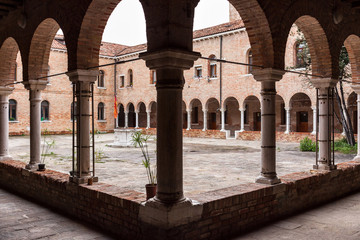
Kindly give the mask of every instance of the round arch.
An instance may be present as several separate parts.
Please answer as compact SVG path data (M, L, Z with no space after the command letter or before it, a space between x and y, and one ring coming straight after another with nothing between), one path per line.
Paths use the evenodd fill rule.
M254 95L251 95L246 97L243 103L244 115L245 130L248 131L260 131L261 129L261 116L260 105L260 101L258 97Z
M344 44L347 50L349 57L351 68L352 81L355 82L360 82L360 37L359 37L355 35L350 35L345 39Z
M0 63L1 61L0 70L0 81L1 79L0 85L5 85L9 83L11 83L17 80L17 57L19 52L19 48L17 43L15 39L10 37L3 42L3 43L0 49ZM20 60L21 58L21 54L19 54L20 56Z
M239 101L234 97L228 97L224 100L223 105L224 110L225 108L225 129L230 131L231 136L235 136L235 132L236 130L240 130L240 128L241 122L240 124L241 117L241 113L239 109L240 107Z
M137 105L136 111L138 112L138 124L140 128L146 128L147 124L147 118L146 107L145 103L141 102L140 101Z
M292 131L301 132L310 132L313 128L313 112L311 107L312 105L310 97L306 94L302 92L299 92L295 94L290 98L290 103L289 105L291 110L290 114L291 124L291 129Z
M208 123L208 129L212 130L216 130L220 129L221 121L221 116L220 105L219 101L215 98L212 98L208 99L205 105L206 106L205 109L207 109L208 113L207 121Z
M117 123L117 127L125 127L125 109L123 104L119 103L118 106L118 112Z

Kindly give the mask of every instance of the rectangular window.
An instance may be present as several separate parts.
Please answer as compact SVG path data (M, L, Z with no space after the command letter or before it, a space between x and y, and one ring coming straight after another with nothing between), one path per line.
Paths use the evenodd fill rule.
M118 87L123 88L124 88L125 84L125 76L120 76L120 86Z
M202 67L201 66L197 66L196 68L195 66L195 70L194 77L197 78L202 78Z
M211 63L210 66L210 78L216 78L217 76L217 67L216 63Z

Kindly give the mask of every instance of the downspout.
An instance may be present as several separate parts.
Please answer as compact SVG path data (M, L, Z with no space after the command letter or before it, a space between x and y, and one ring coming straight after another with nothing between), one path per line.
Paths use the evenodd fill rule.
M117 74L117 64L115 64L114 63L114 105L115 103L115 98L117 94L116 78ZM114 128L115 130L117 126L116 122L116 118L114 118ZM115 61L115 63L117 62L117 59L113 60ZM117 106L116 107L117 109Z
M220 62L219 76L220 92L220 111L223 108L222 103L222 62ZM223 37L221 34L220 39L220 58L222 61L223 55L222 57L223 43Z

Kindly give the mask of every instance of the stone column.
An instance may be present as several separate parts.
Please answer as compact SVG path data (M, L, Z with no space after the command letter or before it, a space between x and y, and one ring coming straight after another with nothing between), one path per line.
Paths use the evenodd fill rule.
M27 90L29 90L30 110L30 160L29 164L27 164L25 168L31 170L36 170L41 159L41 90L45 90L48 81L40 80L30 80L26 82L25 81L24 85Z
M188 109L187 112L187 129L185 130L190 130L191 128L191 111L192 113L191 109Z
M285 107L286 115L286 129L285 134L289 134L290 133L291 123L291 117L290 112L291 108L287 107Z
M253 71L254 78L261 83L261 174L256 180L257 183L270 184L275 184L280 183L276 173L276 142L275 105L275 100L276 94L275 83L281 79L284 73L284 71L274 69L270 68L266 68Z
M219 111L221 111L221 130L219 131L225 131L225 113L226 109L224 108L223 108Z
M208 110L207 109L203 109L203 131L206 131L208 129L207 126L208 122L207 124L207 112Z
M9 143L9 104L8 97L12 92L14 88L10 87L6 87L0 86L0 161L3 160L9 160L13 158L9 155L8 147Z
M317 110L316 106L312 106L314 107L311 107L313 111L313 132L312 130L311 135L316 135L317 127Z
M331 154L331 149L329 146L331 142L331 135L332 131L331 120L333 112L329 108L331 99L331 95L329 98L327 97L329 89L336 85L337 80L328 78L324 78L322 79L312 79L311 81L314 87L318 89L319 93L318 99L319 103L318 102L319 110L319 125L318 144L319 148L318 159L318 165L314 165L314 169L327 170L331 170L336 169L336 165L332 164Z
M146 129L148 129L152 126L150 126L151 120L151 111L146 111L147 115L147 125Z
M128 111L124 111L125 119L125 124L124 128L128 128L128 114L129 112Z
M158 52L141 54L141 57L146 61L146 65L151 69L156 69L157 77L157 82L156 86L157 94L157 181L158 185L155 200L163 204L169 205L176 204L185 200L183 192L183 147L182 124L182 92L184 83L183 70L188 69L193 65L194 60L198 58L200 54L192 52L185 52L177 50L165 50Z
M245 131L244 127L245 119L245 109L241 108L239 108L239 110L241 114L241 123L240 121L241 127L240 132L244 132Z
M90 176L91 178L90 165L90 116L91 112L90 107L90 97L91 85L97 80L98 71L94 70L85 70L79 69L74 71L67 73L71 82L73 82L76 86L76 93L79 97L77 99L77 113L79 114L78 118L76 122L77 126L76 137L78 149L76 153L76 166L80 166L75 172L74 177L70 178L70 180L76 183L85 183Z
M136 121L135 128L139 128L139 111L135 111Z

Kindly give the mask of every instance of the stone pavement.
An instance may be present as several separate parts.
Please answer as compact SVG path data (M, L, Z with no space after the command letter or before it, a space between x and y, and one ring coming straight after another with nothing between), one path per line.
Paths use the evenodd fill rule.
M97 231L90 227L83 224L78 221L65 217L51 210L21 198L6 191L0 189L0 240L30 240L34 239L59 240L110 240L115 238L113 238Z
M274 223L242 236L232 239L235 240L277 240L281 239L300 240L333 240L337 239L346 240L356 240L360 239L360 223L359 219L360 211L360 193L356 193L336 201ZM63 216L44 207L23 199L8 192L0 189L0 240L30 240L34 239L59 240L106 240L117 239L109 236L79 222Z
M255 141L233 140L201 138L184 138L184 193L189 196L203 192L219 189L245 183L253 182L260 172L260 141ZM119 186L141 192L145 192L144 186L147 182L146 172L141 163L142 155L139 148L115 148L109 147L114 138L113 134L98 134L95 136L96 146L96 151L98 158L96 162L96 174L101 182ZM315 162L315 153L305 152L299 152L299 143L277 142L277 172L279 176L295 172L309 171ZM49 137L55 139L55 148L50 150L53 153L48 155L46 161L47 168L69 173L71 169L71 135L55 135ZM14 136L10 138L9 152L15 160L19 160L29 163L29 136ZM336 153L336 163L340 162L352 160L355 155L348 155ZM155 140L149 142L149 151L153 160L155 160Z

